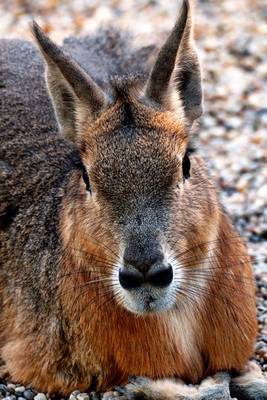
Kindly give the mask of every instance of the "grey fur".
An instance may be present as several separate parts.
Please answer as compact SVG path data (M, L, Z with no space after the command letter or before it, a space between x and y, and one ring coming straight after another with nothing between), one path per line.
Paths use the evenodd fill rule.
M16 40L1 40L1 54L3 61L1 67L1 77L3 84L0 90L1 98L1 117L0 121L1 137L0 158L1 162L0 179L0 224L2 228L0 232L1 245L0 268L0 280L9 281L10 287L21 287L25 295L18 301L34 300L27 303L36 305L36 313L41 313L52 304L55 293L56 264L59 250L58 237L58 213L62 197L71 171L79 168L79 157L77 152L71 144L59 134L51 103L46 90L44 79L44 65L38 52L32 44ZM17 268L18 259L20 264L20 269ZM21 268L25 273L20 273Z
M60 134L52 106L47 91L44 78L44 64L38 51L33 44L18 40L2 40L0 43L1 61L1 101L0 132L1 136L0 159L0 225L1 249L0 258L1 266L0 273L1 279L10 280L16 287L22 285L23 291L33 298L33 303L40 304L41 309L44 305L42 296L49 298L52 305L55 292L53 285L55 281L57 260L60 256L60 248L58 236L58 212L71 174L76 170L81 170L80 156L74 146ZM149 47L137 50L138 61L128 45L128 37L112 30L101 30L97 36L82 40L71 38L65 41L64 48L71 51L84 68L90 70L94 79L105 88L108 84L108 77L119 73L140 74L153 47ZM16 269L17 259L21 264L21 269L26 271L21 283L21 275ZM116 69L118 62L117 51L122 55L120 68ZM104 64L106 73L102 75L98 74ZM46 283L46 275L51 275ZM5 268L1 265L5 259ZM90 57L94 50L94 56Z
M37 49L33 44L18 40L1 40L0 45L1 62L0 69L0 95L1 103L0 126L0 286L0 307L5 300L5 308L1 307L0 322L0 342L2 347L11 338L5 336L7 331L12 332L15 328L19 331L27 328L27 335L37 341L46 334L44 329L48 329L48 335L51 339L51 352L66 357L61 368L61 360L57 361L57 369L67 382L72 375L79 381L79 368L72 365L71 360L67 355L71 350L65 336L67 322L62 314L58 293L58 265L61 260L63 250L59 235L59 215L62 205L62 201L66 196L66 188L73 175L82 175L84 170L77 148L59 132L53 108L48 94L44 77L44 63ZM112 30L101 31L94 38L86 38L82 41L68 38L64 46L77 57L78 61L92 71L92 75L100 82L99 70L104 63L107 73L103 77L102 86L107 85L106 77L119 72L114 66L118 65L116 51L122 54L122 64L125 68L124 72L136 73L137 61L132 62L135 56L130 47L126 47L127 37ZM148 47L137 51L139 69L143 67L153 47ZM4 312L10 305L16 312L9 320L4 316ZM49 368L53 368L55 360L51 356ZM83 375L88 377L88 386L91 379L86 370ZM94 59L89 56L95 46Z

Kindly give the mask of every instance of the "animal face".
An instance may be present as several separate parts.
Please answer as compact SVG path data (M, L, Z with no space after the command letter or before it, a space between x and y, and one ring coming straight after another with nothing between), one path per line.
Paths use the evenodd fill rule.
M85 184L80 188L88 193L81 205L85 217L80 219L80 238L82 230L85 237L92 237L102 232L102 246L113 240L113 250L116 254L111 273L118 301L130 311L140 313L155 312L171 308L175 302L180 272L176 255L177 237L183 244L184 220L184 186L190 175L190 163L187 152L189 130L193 122L201 113L201 83L198 59L194 48L192 36L191 11L189 1L184 0L179 17L170 35L160 51L147 79L134 80L128 75L111 80L109 89L106 93L80 66L45 36L37 25L33 24L33 31L40 49L47 63L46 73L48 86L60 128L70 140L74 141L79 150L84 169L83 176ZM191 215L187 224L187 231L193 231L194 219Z
M101 124L110 128L98 132L98 123L87 125L81 135L82 158L90 181L89 210L93 203L103 221L109 221L109 228L118 239L118 245L116 251L118 259L114 266L113 275L114 284L118 287L124 302L131 311L145 312L169 308L175 298L175 285L176 275L168 249L168 234L173 213L178 217L179 209L176 205L189 171L186 176L184 163L187 140L186 130L179 121L175 121L171 113L154 112L144 105L137 98L126 104L119 100L111 110L102 116Z

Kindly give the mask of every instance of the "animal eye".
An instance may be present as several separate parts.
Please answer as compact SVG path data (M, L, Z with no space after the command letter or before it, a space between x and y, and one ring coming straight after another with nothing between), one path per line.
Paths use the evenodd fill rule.
M91 193L90 181L89 180L88 174L85 167L83 165L82 167L82 175L84 182L86 186L86 190L90 192Z
M189 156L188 152L186 152L183 159L182 165L183 177L185 180L189 178L190 176L190 171L191 165Z

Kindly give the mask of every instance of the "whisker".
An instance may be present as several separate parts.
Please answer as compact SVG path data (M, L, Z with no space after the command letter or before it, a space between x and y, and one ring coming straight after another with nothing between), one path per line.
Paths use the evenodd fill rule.
M74 247L69 247L69 249L73 250L73 251L87 255L89 255L88 260L89 261L95 261L93 260L99 261L103 261L108 265L113 267L114 266L114 262L116 262L116 260L107 261L107 259L103 257L101 257L83 249L79 249Z
M68 272L57 276L58 279L63 279L69 277L81 275L85 275L86 276L91 277L95 275L102 275L106 276L109 271L109 269L103 269L106 267L103 265L98 267L100 268L98 270L95 266L94 268L89 270L81 269Z
M200 280L195 279L191 279L190 282L188 280L184 279L180 279L179 282L183 284L184 289L189 290L193 289L196 290L205 290L210 293L212 290L212 293L214 289L209 286L200 285ZM219 284L221 289L222 287L227 293L228 294L235 294L236 292L236 288L226 284L222 283L218 280L209 280L209 283ZM252 295L248 294L246 289L243 289L239 287L238 290L239 294L245 295L247 299L248 298L255 299L254 294ZM206 279L203 279L202 281L204 285L205 284L207 283Z
M81 293L79 293L72 305L72 308L77 307L77 302L80 308L83 304L83 307L79 309L79 314L82 315L86 308L93 304L95 305L99 303L99 302L102 298L106 298L107 294L111 292L110 287L113 285L107 285L109 286L102 287L100 293L95 293L93 298L90 299L90 301L84 304L85 303L78 303L78 302L80 299L80 297L84 295L88 292L86 287Z
M214 248L212 249L210 249L207 253L202 255L201 257L197 257L196 255L188 257L188 258L179 258L180 261L185 261L195 259L200 260L198 261L204 260L207 258L212 259L210 258L218 259L218 253L212 254L208 254L218 249ZM239 254L235 254L235 258L237 257L241 258L245 258L251 261L252 257L244 252ZM226 259L227 261L227 255L224 259L224 260ZM229 259L230 260L231 260L230 256ZM234 258L233 255L232 258Z
M87 287L93 284L101 283L103 282L112 281L112 278L100 278L102 279L98 279L91 281L85 282L81 284L75 285L68 290L61 292L60 291L60 295L64 295L69 293L72 292L74 291L72 290L79 290L85 287Z
M80 311L81 315L93 302L96 305L97 309L104 306L105 305L110 301L109 296L110 295L112 295L111 300L112 302L115 298L115 296L112 290L109 289L111 288L107 288L107 290L103 292L97 297L98 303L95 302L95 299L92 299L84 305L84 306ZM101 300L103 299L102 303L98 301Z
M200 242L195 244L192 246L188 248L183 248L185 249L181 251L183 252L177 253L177 257L181 258L180 257L189 252L196 249L201 247L202 246L206 246L212 243L220 243L228 245L226 243L233 239L240 240L240 236L238 235L231 235L228 240L218 238L213 240ZM176 239L178 240L172 243L177 243L179 242L179 238Z
M177 269L192 270L197 270L199 267L199 270L203 269L211 271L223 272L224 271L230 273L228 274L232 274L236 271L235 270L234 268L239 267L244 265L248 265L246 261L242 261L233 263L229 261L226 265L227 270L223 269L220 265L212 264L214 265L210 266L212 260L207 259L204 263L204 261L199 262L197 261L185 263L178 266L177 265Z
M196 302L196 298L202 299L201 298L203 297L210 298L211 295L213 299L221 301L224 303L226 303L228 307L230 307L236 311L239 312L242 307L242 304L237 303L239 304L233 302L229 297L224 296L221 294L216 293L204 290L203 288L198 288L198 290L195 290L194 288L190 288L186 290L186 297L190 298L189 297L193 295L193 299L192 296L191 299L195 300L194 306Z
M237 276L233 276L225 274L221 275L218 277L214 276L210 276L210 274L186 274L186 276L192 280L202 279L206 282L217 282L221 284L219 285L227 284L222 281L222 278L228 278L231 283L233 282L238 283L242 283L245 285L251 285L255 282L253 278L246 278L241 275Z

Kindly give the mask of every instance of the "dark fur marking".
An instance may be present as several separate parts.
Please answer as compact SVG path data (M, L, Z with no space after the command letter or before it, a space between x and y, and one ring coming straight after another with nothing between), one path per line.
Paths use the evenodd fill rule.
M82 175L84 182L86 186L86 190L90 192L91 192L90 182L89 179L88 174L85 167L83 165L82 167Z
M191 165L189 155L187 151L186 154L184 156L182 164L183 175L184 179L186 179L190 178L190 169Z
M8 228L9 226L13 221L17 214L19 210L20 209L16 206L11 204L10 205L9 204L4 212L5 213L0 214L0 228L3 229L3 230Z

